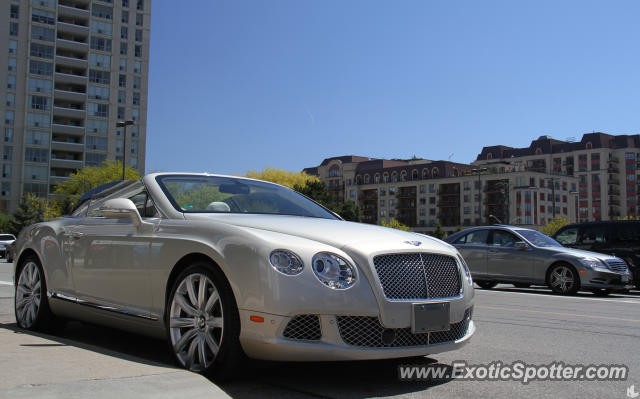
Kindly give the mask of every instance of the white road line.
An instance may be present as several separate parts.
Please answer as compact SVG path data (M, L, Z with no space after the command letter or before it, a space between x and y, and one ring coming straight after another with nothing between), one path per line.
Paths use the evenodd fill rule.
M515 292L509 291L484 290L476 289L476 293L484 293L501 294L532 295L543 298L557 299L574 300L600 301L605 302L627 303L636 304L640 304L640 300L613 299L580 297L573 297L567 296L553 295L538 293Z
M14 285L13 282L7 281L0 281L0 285L5 285L12 286Z

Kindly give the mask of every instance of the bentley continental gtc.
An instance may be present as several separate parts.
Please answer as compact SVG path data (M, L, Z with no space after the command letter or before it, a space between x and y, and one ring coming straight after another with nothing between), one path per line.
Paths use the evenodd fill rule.
M18 235L15 257L15 312L18 325L25 329L46 329L67 319L85 321L166 339L178 363L189 370L214 374L231 369L245 356L258 359L300 361L360 360L422 356L456 349L467 343L476 329L472 320L474 290L469 269L455 247L430 237L378 226L349 222L295 191L276 184L244 178L203 174L155 173L136 181L122 181L104 185L85 193L70 216L30 226Z

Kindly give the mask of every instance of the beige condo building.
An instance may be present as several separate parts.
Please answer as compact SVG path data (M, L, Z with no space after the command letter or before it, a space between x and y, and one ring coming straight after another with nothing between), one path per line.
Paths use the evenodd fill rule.
M23 193L28 192L43 197L51 195L55 186L66 180L71 173L84 166L99 165L105 160L121 160L126 156L126 163L144 173L147 115L147 90L149 59L151 0L1 0L0 25L0 113L2 117L2 160L0 180L0 210L13 211ZM131 119L135 124L127 128L125 140L123 128L116 128L116 122Z

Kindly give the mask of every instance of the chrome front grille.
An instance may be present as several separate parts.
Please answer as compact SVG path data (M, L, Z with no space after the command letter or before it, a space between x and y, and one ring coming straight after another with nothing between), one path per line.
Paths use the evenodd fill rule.
M607 260L607 264L611 270L616 272L619 273L626 273L627 271L627 267L626 263L622 260L615 260L611 259L613 260Z
M299 315L291 319L288 323L283 333L284 338L299 340L308 340L315 341L320 340L322 335L320 326L319 317L316 315Z
M389 299L429 299L454 297L460 294L461 288L461 281L457 263L454 257L442 255L419 253L401 253L375 256L373 260L375 268L382 286L385 296Z
M446 331L427 333L413 334L410 327L399 329L385 329L380 323L378 318L374 317L350 316L337 316L338 327L340 335L344 342L351 346L372 347L404 347L425 346L457 340L463 338L467 332L472 315L472 307L465 311L464 319L459 322L450 324L450 330Z

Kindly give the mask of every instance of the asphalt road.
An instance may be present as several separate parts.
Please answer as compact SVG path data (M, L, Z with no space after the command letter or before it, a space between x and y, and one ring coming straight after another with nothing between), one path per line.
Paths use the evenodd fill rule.
M11 264L0 263L0 397L20 398L61 397L167 397L299 398L315 397L348 398L381 397L426 398L493 397L499 398L528 397L568 398L581 397L626 398L628 388L635 384L635 391L640 391L640 296L636 293L600 298L587 294L570 297L558 297L543 289L516 289L504 284L491 291L476 289L475 319L477 331L470 344L460 350L424 358L386 361L335 363L290 363L250 362L236 381L216 384L198 375L176 368L165 342L136 335L74 322L56 336L28 333L17 329L13 317L13 294ZM507 364L518 360L539 366L555 362L586 365L621 364L630 367L627 381L586 382L582 381L534 381L526 384L516 381L463 381L458 379L405 382L398 380L398 364L437 364L448 366L459 359L471 364L487 364L497 361Z

